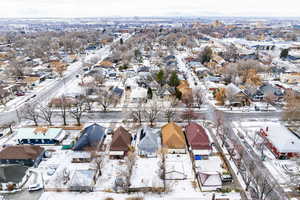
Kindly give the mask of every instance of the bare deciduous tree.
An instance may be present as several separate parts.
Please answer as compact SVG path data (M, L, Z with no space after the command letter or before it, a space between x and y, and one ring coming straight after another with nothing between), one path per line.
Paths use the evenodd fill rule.
M165 109L165 116L163 116L167 119L168 123L174 120L175 120L176 116L177 113L175 109L171 107L169 107Z
M52 126L52 122L53 112L54 114L53 109L53 107L47 105L45 106L40 105L38 108L38 110L39 110L41 114L40 117L47 122L49 126Z
M19 78L24 76L24 72L26 67L26 63L24 61L20 61L15 59L12 59L10 62L8 67L6 67L6 71L5 72L10 76L15 76Z
M193 91L194 97L195 98L193 98L195 102L195 103L199 109L200 109L204 101L204 93L201 89L197 89L194 93Z
M198 118L200 116L191 108L187 108L186 110L181 113L181 117L183 120L187 120L188 124L189 122L190 124L191 120L194 120Z
M146 120L147 118L150 123L150 126L153 126L153 124L158 117L159 114L161 109L155 102L154 104L152 104L149 108L145 109L144 113Z
M265 176L260 175L256 175L255 177L254 175L254 180L255 184L253 184L253 187L252 187L254 191L252 192L252 196L256 199L261 200L265 200L270 196L273 191L273 186L269 184L269 182Z
M8 128L9 129L9 133L12 134L13 132L13 126L17 123L15 121L11 121L11 122L6 123L1 126L0 128L4 128L4 129Z
M21 118L32 121L34 122L35 126L38 126L38 121L40 117L39 112L37 110L37 104L26 104L22 110L21 109L20 115L21 113Z
M287 91L285 96L286 106L285 106L282 118L287 121L290 122L300 119L300 100L293 91Z
M129 150L127 157L125 159L125 163L127 168L126 170L127 172L125 178L125 191L128 191L128 189L131 183L130 184L130 179L132 174L133 168L136 162L137 157L136 153L132 150L130 152Z
M102 107L104 112L107 112L107 110L111 105L116 106L118 102L118 98L114 95L112 91L106 91L102 90L98 92L98 96L97 100L98 102Z
M83 98L81 99L80 99L73 105L71 107L69 111L70 114L72 118L74 118L76 121L78 126L82 125L81 124L81 120L83 113L87 110L85 102Z
M144 105L140 102L137 107L136 109L131 110L130 115L130 116L133 120L134 121L139 123L140 126L144 118Z
M63 125L67 125L67 116L68 110L71 106L70 102L68 102L68 99L64 96L63 96L59 98L59 103L58 101L57 107L59 108L60 112L60 116L62 117L63 121Z
M274 103L275 99L276 101L276 97L273 93L269 93L265 96L264 97L265 102L266 100L267 106L267 110L269 110L269 105Z

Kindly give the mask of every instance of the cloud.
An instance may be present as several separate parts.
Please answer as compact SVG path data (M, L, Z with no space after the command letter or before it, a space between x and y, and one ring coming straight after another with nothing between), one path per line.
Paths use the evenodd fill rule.
M232 15L243 16L253 15L262 16L300 16L300 4L299 0L285 0L285 2L272 0L184 0L186 1L178 0L101 0L21 0L1 0L0 13L0 17L86 17L109 16L166 16L170 15L174 16L181 15L203 16L222 15L228 16Z

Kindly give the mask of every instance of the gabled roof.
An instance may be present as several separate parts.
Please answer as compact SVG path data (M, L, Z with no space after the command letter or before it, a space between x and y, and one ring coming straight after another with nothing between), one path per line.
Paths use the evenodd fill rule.
M29 159L34 160L45 150L42 147L33 145L17 145L15 146L7 146L3 149L0 152L0 159L8 159L6 160L13 159Z
M124 90L120 88L116 87L114 88L112 89L114 90L112 90L114 94L121 97L123 94Z
M85 147L97 147L98 144L102 143L105 138L105 132L106 128L103 127L95 123L85 128L82 132L82 134L77 142L74 147L74 150L81 150Z
M131 136L129 132L124 128L121 126L115 130L113 134L112 140L110 148L111 151L128 151L131 144Z
M203 187L204 186L222 186L222 182L219 174L214 172L199 172L198 174L200 181Z
M138 145L139 149L139 150L150 153L154 153L158 150L159 146L159 138L158 131L149 127L145 127L140 130L139 129L140 133L141 134L137 134L140 136L140 141Z
M177 125L173 122L167 124L162 127L162 134L163 144L167 146L168 148L173 149L182 149L186 147L185 137L180 126Z
M192 149L196 149L211 150L212 148L207 134L204 128L198 124L193 122L190 123L190 124L185 127L188 143L191 145Z
M228 86L227 84L226 91L232 95L233 96L237 95L238 93L242 92L242 90L234 84L232 83L231 82Z
M96 65L98 66L106 68L107 67L108 68L113 67L113 63L107 60L103 61L102 61Z

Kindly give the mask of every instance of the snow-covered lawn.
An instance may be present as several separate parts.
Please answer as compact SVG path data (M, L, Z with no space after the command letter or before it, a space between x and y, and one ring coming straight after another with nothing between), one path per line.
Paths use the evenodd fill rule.
M134 166L131 178L131 186L129 186L133 188L152 187L163 187L163 181L164 180L160 179L159 172L159 159L158 157L152 158L141 158L139 156Z
M167 187L172 191L181 192L195 192L197 187L198 186L194 187L193 182L196 181L192 166L192 162L188 154L167 154L165 159L166 177L168 179L174 179L172 180L167 180L166 183ZM175 180L177 179L184 179L182 180Z
M55 152L53 152L51 158L41 162L38 168L38 169L42 174L44 181L44 185L45 189L64 189L68 188L68 185L63 183L63 175L66 169L69 173L70 177L72 177L72 174L77 170L81 170L94 169L95 165L92 163L72 163L72 159L76 157L89 157L88 153L84 152L75 152L71 150L58 150ZM47 173L51 168L56 168L55 172L52 176Z
M103 161L103 166L101 170L102 172L102 174L98 179L95 186L95 190L100 191L104 191L104 190L108 191L112 191L114 187L116 178L122 176L122 174L127 168L126 164L124 160L117 160L109 159L108 155L107 157L106 155Z

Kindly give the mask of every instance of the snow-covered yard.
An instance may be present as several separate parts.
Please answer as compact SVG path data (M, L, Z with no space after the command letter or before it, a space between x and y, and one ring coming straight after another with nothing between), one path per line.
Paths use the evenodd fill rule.
M159 163L159 159L158 157L152 158L142 158L138 157L134 166L133 171L131 178L131 188L144 188L155 187L153 188L163 187L163 181L160 177L159 172L160 168Z
M166 175L166 184L168 188L170 191L183 192L193 192L197 191L198 186L194 184L196 183L196 181L192 166L192 162L188 154L167 154L166 157L165 161Z

